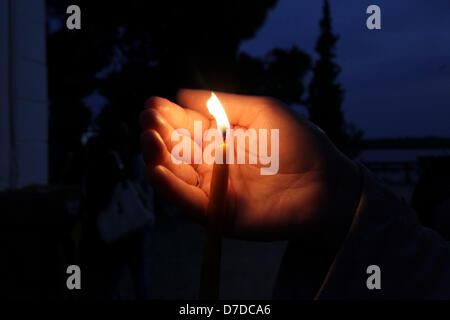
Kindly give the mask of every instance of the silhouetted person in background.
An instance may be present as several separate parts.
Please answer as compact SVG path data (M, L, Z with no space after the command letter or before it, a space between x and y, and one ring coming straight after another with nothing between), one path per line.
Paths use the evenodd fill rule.
M86 184L87 204L87 216L85 222L87 228L82 251L83 257L83 263L86 267L85 271L87 298L123 298L123 292L119 286L125 267L129 266L133 280L136 299L150 299L150 271L149 258L150 224L145 226L111 244L104 243L99 234L98 216L102 211L107 209L112 199L114 189L124 176L133 180L138 179L136 164L136 159L129 149L131 145L129 133L126 124L122 122L116 131L114 140L110 140L101 135L89 139L87 146L88 159ZM114 151L124 166L122 173L119 167L117 159L114 155ZM125 210L124 215L130 214Z

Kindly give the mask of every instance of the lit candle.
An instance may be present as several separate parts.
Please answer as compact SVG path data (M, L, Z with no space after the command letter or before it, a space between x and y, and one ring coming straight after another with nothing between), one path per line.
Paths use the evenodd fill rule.
M213 165L213 169L210 187L209 202L207 210L207 228L204 249L200 287L200 299L218 299L220 286L220 275L222 232L223 222L225 218L226 210L226 199L228 184L228 165L226 161L227 154L226 133L230 126L228 119L222 105L215 94L213 92L207 103L208 110L213 115L216 120L218 129L222 140L216 150L216 160ZM217 160L220 154L222 150L222 160L220 164Z

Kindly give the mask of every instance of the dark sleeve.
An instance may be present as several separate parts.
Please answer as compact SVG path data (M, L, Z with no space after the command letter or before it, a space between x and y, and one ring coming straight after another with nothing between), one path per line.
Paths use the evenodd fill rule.
M347 236L338 252L328 265L326 273L320 272L320 268L311 271L311 277L304 273L304 266L297 272L303 272L302 278L323 277L320 281L313 284L314 289L321 283L315 295L315 299L450 299L450 244L435 232L420 225L415 213L403 200L396 197L391 191L386 188L366 169L362 168L364 179L362 196L350 230ZM373 275L373 271L367 271L368 267L374 265L380 268L380 289L369 289L367 285L367 279ZM290 276L286 274L279 276L279 281ZM290 270L291 274L295 274L297 270ZM302 257L297 264L301 265ZM322 266L327 262L322 260ZM301 256L302 251L296 252ZM292 257L293 250L289 253Z

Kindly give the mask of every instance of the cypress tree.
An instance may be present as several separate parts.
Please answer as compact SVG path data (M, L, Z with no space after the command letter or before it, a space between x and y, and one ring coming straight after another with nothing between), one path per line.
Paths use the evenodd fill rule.
M355 130L353 124L347 124L344 118L341 106L343 101L344 92L340 84L336 81L341 69L334 61L336 44L339 37L333 33L329 5L328 0L324 0L323 17L320 22L320 28L321 32L316 45L315 49L319 56L313 68L313 76L309 88L309 95L307 102L310 120L322 128L329 137L341 151L352 156L356 154L356 142L360 140L363 132Z

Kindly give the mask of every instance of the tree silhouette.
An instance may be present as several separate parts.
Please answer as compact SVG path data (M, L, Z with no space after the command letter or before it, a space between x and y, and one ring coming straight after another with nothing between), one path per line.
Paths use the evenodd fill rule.
M316 44L315 50L319 55L319 59L317 60L313 69L313 76L309 88L309 96L307 101L309 113L311 121L321 127L335 144L345 153L351 156L357 155L358 150L358 143L362 137L362 131L356 130L354 125L346 122L344 116L341 106L342 105L344 93L340 85L335 81L341 70L339 66L334 62L336 44L338 40L338 36L333 34L328 0L324 0L323 17L320 22L320 27L321 33Z
M279 99L288 105L301 104L305 88L303 83L304 77L311 69L311 61L309 56L295 46L289 49L284 49L276 48L267 53L265 57L261 58L252 57L242 52L238 57L235 75L238 85L236 92L246 94L271 96Z

